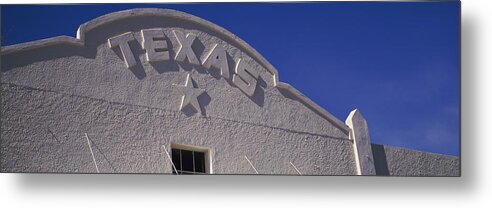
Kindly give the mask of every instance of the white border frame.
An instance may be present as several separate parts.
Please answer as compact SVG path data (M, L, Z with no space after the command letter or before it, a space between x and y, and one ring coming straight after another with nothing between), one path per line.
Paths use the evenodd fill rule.
M178 149L192 151L199 152L203 152L205 155L205 161L206 165L205 166L205 170L206 174L213 174L212 151L212 149L210 148L198 146L190 145L179 144L175 143L171 143L170 147L171 153L173 148ZM171 154L171 160L172 158L172 152Z

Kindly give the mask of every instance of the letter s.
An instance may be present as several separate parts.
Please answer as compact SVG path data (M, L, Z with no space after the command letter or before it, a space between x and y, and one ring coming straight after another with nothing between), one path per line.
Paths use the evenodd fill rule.
M259 74L255 69L251 67L244 61L240 59L238 59L235 69L235 74L233 76L232 82L241 90L246 94L249 96L253 95L255 91L257 83L257 79L259 78Z

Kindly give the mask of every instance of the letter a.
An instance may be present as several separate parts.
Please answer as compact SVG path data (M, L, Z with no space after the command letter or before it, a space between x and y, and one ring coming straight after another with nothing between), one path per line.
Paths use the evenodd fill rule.
M230 78L229 69L226 52L225 49L217 44L215 44L212 49L210 53L205 57L205 59L202 64L205 68L209 69L213 67L220 70L221 74L221 76L227 79L229 79Z

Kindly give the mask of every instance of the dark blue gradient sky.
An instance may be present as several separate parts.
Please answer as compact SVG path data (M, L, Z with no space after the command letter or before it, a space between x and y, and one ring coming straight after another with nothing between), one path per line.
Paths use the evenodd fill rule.
M24 6L1 5L1 24L2 46L62 35L75 36L78 25L104 14L125 9L151 7L175 9L201 17L227 29L250 44L278 69L280 81L289 83L344 122L351 110L358 108L368 121L372 143L394 146L451 155L459 155L459 71L460 49L459 42L460 2L330 2L296 4L292 3L178 4L124 4Z

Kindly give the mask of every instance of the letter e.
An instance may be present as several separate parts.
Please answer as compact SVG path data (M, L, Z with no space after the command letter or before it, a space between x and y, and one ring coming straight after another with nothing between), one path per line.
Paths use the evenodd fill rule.
M166 41L164 31L161 29L146 29L141 31L143 41L142 45L142 49L146 50L146 57L147 61L151 62L162 61L166 61L170 59L167 42Z

